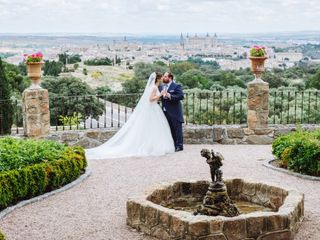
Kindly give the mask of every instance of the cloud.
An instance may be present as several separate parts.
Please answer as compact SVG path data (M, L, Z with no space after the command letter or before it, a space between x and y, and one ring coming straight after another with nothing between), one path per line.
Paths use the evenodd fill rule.
M93 2L89 0L35 0L31 1L17 0L0 0L0 32L124 32L137 33L141 32L156 33L205 32L260 32L306 30L320 30L317 24L320 16L320 6L317 0L271 0L267 1L255 0L140 0L97 0Z

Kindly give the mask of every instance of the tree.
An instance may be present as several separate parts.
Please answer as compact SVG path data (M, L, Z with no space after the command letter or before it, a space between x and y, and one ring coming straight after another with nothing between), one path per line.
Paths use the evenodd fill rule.
M263 75L262 78L264 81L269 83L269 87L272 88L278 88L282 86L288 86L288 84L287 80L282 77L281 75L266 71Z
M76 113L81 113L84 119L83 120L91 116L92 117L97 118L98 116L103 114L104 106L102 102L101 102L94 96L95 94L94 90L86 83L77 78L73 77L65 77L59 78L52 77L48 78L44 78L41 86L49 90L50 96L51 120L51 124L55 124L57 119L59 119L61 115L66 116L72 116Z
M242 88L245 88L246 86L244 82L232 72L228 71L218 71L215 75L214 77L213 75L213 80L218 83L222 86L224 87L233 86L238 86Z
M187 60L190 62L195 64L199 66L199 67L202 66L206 65L211 67L212 69L216 70L220 69L220 66L218 62L214 61L205 61L198 57L199 58L193 58L191 57Z
M20 62L18 66L18 70L19 69L21 75L26 76L27 74L27 67L25 63L24 62Z
M111 89L107 86L100 86L102 87L97 87L95 90L95 94L99 96L101 96L105 95L109 93L111 93Z
M29 85L30 87L30 79L25 76L21 75L20 67L10 63L2 62L2 64L4 67L5 74L9 83L10 90L11 94L11 96L14 96L18 98L21 98L21 94Z
M184 87L191 89L193 88L208 89L210 88L210 83L209 81L204 74L200 70L196 69L191 69L189 70L181 75L181 76L177 78L177 81L181 83Z
M137 79L135 76L133 79L126 80L124 83L122 83L123 92L126 93L138 93L143 92L144 89L147 82L144 80Z
M50 75L48 76L57 76L62 72L63 64L61 62L51 61L45 61L44 68L43 66L44 75L46 76Z
M169 70L167 66L160 65L156 63L151 64L147 63L139 62L141 63L136 63L134 66L134 74L135 74L134 78L137 80L147 80L152 72L158 72L163 73Z
M11 134L11 129L13 121L13 107L10 98L10 85L5 73L5 68L2 62L2 60L0 57L0 134Z
M307 88L313 88L320 89L320 69L317 69L319 70L315 73L317 74L315 74L307 80L306 84Z
M184 62L177 62L170 65L170 71L177 77L181 76L181 75L189 70L194 69L198 68L197 67L194 63L186 61L182 61Z
M81 56L79 54L69 55L65 52L65 53L58 54L59 60L59 62L63 63L64 65L69 64L73 64L79 62L81 62Z
M118 64L120 67L121 62L121 58L120 58L116 56L115 57L115 64Z
M97 66L104 65L111 66L112 64L112 60L107 57L103 58L97 58L91 59L84 61L84 64L90 66ZM121 60L120 61L121 63Z

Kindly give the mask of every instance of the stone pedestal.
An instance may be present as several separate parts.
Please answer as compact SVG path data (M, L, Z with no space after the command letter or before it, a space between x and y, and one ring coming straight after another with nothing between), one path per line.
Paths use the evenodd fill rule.
M203 204L199 207L195 213L197 216L197 214L201 214L209 216L216 216L220 215L221 216L232 217L240 215L239 211L236 206L229 197L224 183L221 181L222 182L211 183L206 194L206 195L203 200Z
M48 90L40 88L41 89L26 89L23 93L23 120L24 132L25 136L33 138L37 138L47 136L50 131L50 120L49 103L49 99Z
M267 129L268 127L269 104L269 84L265 82L261 81L254 81L249 83L248 84L247 89L248 93L248 97L247 101L248 109L247 118L248 128L253 130L258 129Z

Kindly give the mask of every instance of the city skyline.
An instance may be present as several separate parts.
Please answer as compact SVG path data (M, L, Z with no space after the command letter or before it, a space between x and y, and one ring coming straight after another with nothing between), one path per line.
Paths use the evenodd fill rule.
M31 3L20 0L0 0L0 33L85 33L101 33L120 34L127 33L136 34L159 35L183 33L204 33L208 32L229 33L248 33L318 31L320 27L316 24L320 16L320 6L317 0L304 1L300 0L271 0L267 2L262 2L258 0L245 0L241 1L231 0L153 0L138 0L133 3L128 0L98 0L93 3L88 0L36 0Z

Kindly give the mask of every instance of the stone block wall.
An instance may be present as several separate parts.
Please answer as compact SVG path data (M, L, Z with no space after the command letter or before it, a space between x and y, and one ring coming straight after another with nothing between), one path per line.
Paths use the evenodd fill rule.
M269 103L269 84L265 82L253 82L255 81L248 83L247 87L248 97L248 101L247 105L248 109L247 117L247 121L249 129L264 129L268 128Z
M23 93L23 118L24 134L28 137L36 138L49 135L50 130L50 120L49 101L49 97L47 89L26 89Z
M267 129L263 130L259 129L251 130L245 126L235 125L216 125L212 126L200 125L188 125L184 127L184 142L187 144L249 144L260 145L271 144L276 137L296 130L296 125L277 125L271 126ZM112 137L118 130L118 128L111 128L107 129L99 129L77 130L73 130L59 131L51 130L51 133L44 138L57 141L71 145L79 145L85 148L90 148L98 146L102 144ZM300 127L304 130L312 130L319 129L320 125L303 125Z

